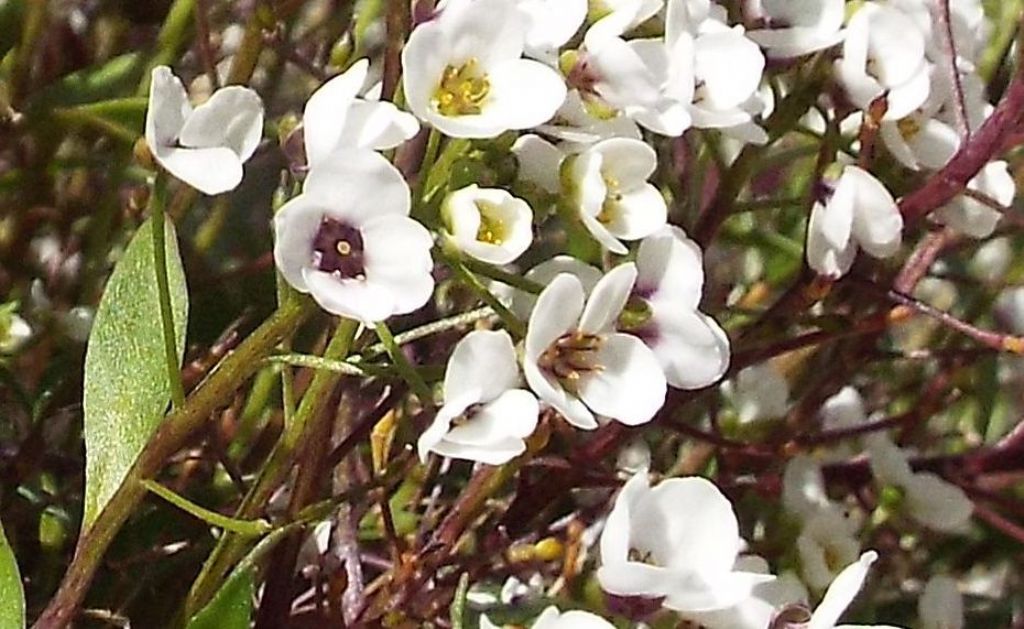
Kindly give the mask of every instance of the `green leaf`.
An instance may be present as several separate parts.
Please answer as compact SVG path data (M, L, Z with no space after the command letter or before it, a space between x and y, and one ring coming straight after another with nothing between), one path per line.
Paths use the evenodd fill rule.
M453 600L450 610L450 616L452 629L465 629L465 620L466 614L467 598L469 587L469 573L463 573L460 578Z
M165 413L170 397L170 385L162 331L151 225L148 220L139 228L109 280L99 305L86 354L83 404L86 453L86 484L83 530L87 529L114 493ZM188 305L186 284L173 226L166 222L166 262L179 363L183 355Z
M5 628L25 627L25 619L24 596L18 566L14 555L5 537L2 527L0 525L0 627Z
M112 58L100 64L88 67L64 76L35 95L29 105L30 112L44 114L53 108L87 104L119 97L133 89L144 69L144 58L139 52L132 52Z
M231 577L216 594L209 604L192 617L188 623L185 629L249 629L252 613L252 601L254 593L254 582L252 570L247 569L234 573Z

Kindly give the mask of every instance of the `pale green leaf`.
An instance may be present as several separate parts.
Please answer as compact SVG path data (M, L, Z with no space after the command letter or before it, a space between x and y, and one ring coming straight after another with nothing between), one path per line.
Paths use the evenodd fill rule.
M5 629L25 626L24 596L18 566L14 555L5 537L2 527L0 525L0 627Z
M252 613L252 601L254 593L253 573L250 569L235 572L216 594L209 604L192 617L188 623L186 629L249 629Z
M168 405L171 391L162 332L151 226L148 220L138 230L114 270L101 299L89 341L85 362L84 397L84 425L86 449L86 484L83 530L87 529L114 493L164 415ZM188 304L185 278L172 225L166 222L166 261L179 362L183 356Z

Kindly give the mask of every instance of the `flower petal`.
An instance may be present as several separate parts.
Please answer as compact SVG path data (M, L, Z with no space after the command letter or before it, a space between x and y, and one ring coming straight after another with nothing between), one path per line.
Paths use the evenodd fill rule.
M637 271L634 263L625 263L616 267L604 275L594 288L587 301L586 306L579 321L578 329L586 333L595 334L603 333L614 329L616 321L628 300L636 279Z
M174 145L186 119L192 111L185 88L179 78L175 76L168 66L157 66L152 70L145 126L145 135L151 151L156 152L158 147L170 147Z
M659 364L651 350L639 339L630 335L614 333L606 336L598 352L597 361L603 368L582 377L579 388L579 398L594 412L617 420L628 425L637 425L650 421L664 403L666 392L666 380Z
M201 148L170 148L160 147L153 151L153 155L157 162L178 179L206 194L212 196L232 190L241 182L243 175L243 165L234 151L225 147Z
M226 147L234 151L240 161L244 162L252 155L262 138L264 111L262 101L255 91L243 86L227 86L214 92L210 99L196 108L187 118L180 132L179 141L183 147L198 148Z
M444 383L444 399L459 399L469 392L476 392L476 397L473 402L491 402L510 389L517 386L519 382L519 372L512 340L508 333L503 331L474 330L457 343L447 365Z
M862 554L859 560L848 566L840 573L829 587L805 629L833 629L840 617L861 589L871 565L877 560L878 554L872 550Z

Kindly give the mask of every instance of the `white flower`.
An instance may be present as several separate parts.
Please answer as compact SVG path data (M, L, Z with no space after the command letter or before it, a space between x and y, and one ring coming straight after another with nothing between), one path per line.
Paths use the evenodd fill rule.
M903 165L914 170L928 169L935 170L941 168L951 159L958 149L960 141L959 135L953 127L937 119L915 112L897 121L883 121L880 126L880 133L890 153Z
M614 625L599 616L588 612L576 610L561 613L555 606L549 606L535 620L532 629L614 629ZM480 620L480 629L499 629L499 626L491 622L485 614Z
M174 176L205 194L214 195L232 190L240 183L243 175L243 163L251 157L262 138L264 111L261 99L252 89L239 86L230 86L219 89L204 103L193 109L183 85L167 66L158 66L152 70L145 130L146 141L155 160Z
M553 144L538 135L526 134L517 138L511 149L512 153L516 157L518 165L517 175L519 180L532 184L551 194L560 194L561 188L560 167L566 154Z
M391 149L414 136L420 128L415 116L399 110L390 102L361 98L359 94L365 84L369 66L368 60L360 59L345 72L324 83L307 101L303 116L304 139L307 162L311 167L329 158L332 153L341 148L366 148L376 150Z
M1000 212L980 200L961 194L948 205L938 210L935 214L937 220L970 237L979 239L986 238L992 234L1001 216ZM991 161L968 183L967 188L986 197L1001 207L1009 207L1016 194L1015 181L1009 172L1007 161Z
M901 490L903 502L902 506L908 514L920 523L937 531L954 532L964 529L973 511L973 503L960 488L929 472L913 473L904 452L883 433L873 433L866 438L872 472L878 482Z
M812 209L807 232L806 258L811 268L821 275L837 278L845 274L852 265L859 247L878 259L888 257L896 253L901 243L903 220L895 201L884 185L867 172L854 165L844 167L830 198L823 203L817 201Z
M421 24L414 29L402 51L404 89L410 107L417 116L451 137L482 138L493 137L509 129L526 129L540 124L551 118L566 96L566 86L558 73L542 63L522 58L526 34L525 20L513 0L474 0L450 5L435 20Z
M734 406L740 423L746 424L768 419L775 419L784 417L788 411L789 403L789 386L787 380L770 361L744 368L732 381L725 383L723 390Z
M865 111L875 99L884 94L888 106L884 120L897 120L909 114L927 99L930 87L929 73L926 68L924 38L912 20L906 14L888 5L868 1L853 15L848 24L842 50L842 57L835 62L836 76L852 103Z
M964 622L963 597L960 593L956 580L946 575L934 575L926 584L918 603L919 616L922 629L962 629Z
M598 105L598 110L612 108L611 116L621 112L652 131L666 136L679 136L691 125L691 118L687 106L692 99L694 88L692 74L692 46L689 40L679 42L679 50L658 40L635 40L627 42L618 37L590 37L595 29L590 29L585 40L585 50L577 64L570 73L570 81L577 77L576 83L592 98L599 98L604 106Z
M851 428L865 423L867 419L863 399L858 391L853 386L846 386L825 401L821 409L822 422L825 429L832 430Z
M830 506L816 511L806 521L796 541L796 545L800 560L801 574L805 583L814 590L824 589L845 566L856 559L860 550L860 545L855 535L855 527L839 510Z
M730 359L729 338L715 320L698 310L704 279L701 249L676 226L665 226L641 241L636 258L637 279L625 311L619 319L619 330L639 336L654 352L671 386L684 389L695 389L707 386L718 380L727 370Z
M798 455L788 462L784 471L782 485L782 504L787 511L805 521L821 510L833 508L828 498L821 469L817 462L805 455Z
M754 12L754 17L764 23L764 28L748 31L747 36L767 50L768 56L774 58L792 58L827 48L842 41L843 35L841 30L845 6L844 0L759 0L759 10Z
M558 255L533 267L525 274L524 278L546 287L558 274L567 273L573 275L580 281L585 296L589 296L593 289L602 277L601 271L597 268L587 264L574 257L566 255ZM518 317L525 320L529 318L537 299L535 295L517 289L513 294L510 307L513 313Z
M524 201L501 189L479 187L473 184L451 193L445 199L441 208L442 215L455 245L462 251L475 259L494 264L506 264L515 260L530 246L533 237L532 230L533 213L529 205Z
M899 629L888 625L836 625L840 617L859 592L865 580L871 565L877 560L878 556L875 551L867 551L861 555L859 559L842 570L829 587L820 603L803 629L855 629L871 627L878 629Z
M339 151L329 162L310 170L301 194L284 205L275 217L275 261L284 278L298 291L310 294L328 312L373 324L396 314L408 313L423 306L431 296L434 285L430 252L433 243L429 232L409 216L410 192L402 176L385 158L370 150Z
M448 363L444 383L444 404L431 424L418 441L419 456L423 461L431 451L440 455L498 465L506 462L525 451L524 439L532 433L538 421L538 402L531 393L518 387L520 380L514 347L510 336L504 331L477 330L469 333L457 344Z
M706 25L693 41L695 91L690 111L694 126L701 128L728 128L751 122L752 115L742 106L753 98L761 81L765 60L757 44L746 37L741 26L730 27L713 20L707 20Z
M671 478L650 489L646 473L639 473L626 483L617 497L600 539L601 563L597 576L603 590L615 595L664 598L663 606L685 612L711 611L732 606L749 597L755 584L771 581L773 576L734 570L738 554L744 543L739 535L736 517L729 500L709 481L701 477Z
M667 223L667 204L658 189L646 180L657 168L657 157L654 148L642 141L624 138L613 138L599 142L567 161L563 168L563 176L570 191L573 206L585 227L604 248L621 255L629 251L619 240L638 240L653 233Z
M635 265L628 263L617 267L601 278L584 306L584 289L579 279L569 274L559 274L542 292L530 317L525 342L524 372L531 388L541 400L555 408L575 427L594 430L598 424L594 414L608 417L629 425L641 424L650 421L665 401L666 381L656 358L649 348L635 336L614 332L615 323L628 298L636 277Z

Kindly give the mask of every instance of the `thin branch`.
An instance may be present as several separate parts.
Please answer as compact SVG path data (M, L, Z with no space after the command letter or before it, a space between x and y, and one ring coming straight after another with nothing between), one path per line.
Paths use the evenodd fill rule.
M962 140L970 141L971 132L966 109L963 86L958 67L958 58L952 24L949 0L937 0L937 23L948 64L946 68L953 88L953 106L956 123Z

